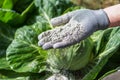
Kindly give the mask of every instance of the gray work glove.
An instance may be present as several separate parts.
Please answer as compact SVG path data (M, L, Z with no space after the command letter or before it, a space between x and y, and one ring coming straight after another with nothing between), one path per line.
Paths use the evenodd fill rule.
M52 25L54 26L58 26L63 25L63 26L55 28L51 30L49 30L40 34L38 37L39 40L38 45L43 47L43 49L57 48L61 48L72 45L79 42L84 39L91 35L94 32L98 30L102 30L107 28L109 25L109 21L108 17L105 12L101 9L102 10L92 10L87 9L83 10L78 10L71 12L70 12L59 17L53 18L51 21Z

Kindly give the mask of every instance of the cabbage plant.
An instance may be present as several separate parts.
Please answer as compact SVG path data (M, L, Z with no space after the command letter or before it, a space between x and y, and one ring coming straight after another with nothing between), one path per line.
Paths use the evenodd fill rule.
M52 28L53 28L50 23L50 19L57 16L61 15L69 11L76 10L74 9L79 9L79 7L75 7L70 1L71 0L23 0L20 1L16 0L1 0L0 3L0 57L0 80L47 80L52 79L52 80L56 79L77 80L93 80L97 79L102 76L107 72L117 67L119 67L119 60L120 54L119 56L120 48L120 27L111 28L106 30L95 32L93 35L77 44L66 48L60 49L43 50L42 48L38 46L38 40L37 38L39 34L43 32ZM68 7L73 7L71 8Z
M61 49L54 49L48 50L48 57L47 61L49 65L50 64L51 67L56 69L63 70L63 69L66 70L78 70L86 66L90 60L92 55L93 43L91 39L89 38L85 40L84 40L79 43L69 47Z

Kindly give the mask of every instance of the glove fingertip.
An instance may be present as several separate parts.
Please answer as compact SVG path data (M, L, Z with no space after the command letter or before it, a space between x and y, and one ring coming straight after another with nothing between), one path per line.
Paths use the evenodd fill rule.
M40 41L38 42L38 46L42 46L44 43Z
M51 49L53 46L54 45L50 42L45 43L42 47L42 48L46 50L48 49Z
M38 34L38 39L39 41L42 37L41 33L39 36Z
M51 24L54 26L58 26L63 25L69 22L69 21L71 17L71 15L70 17L68 13L65 14L61 16L56 17L51 19Z
M45 32L42 32L42 33L38 35L38 40L40 40L45 36Z
M61 23L61 18L57 17L52 19L50 20L52 21L50 21L53 27L54 26L59 26Z
M57 49L55 48L63 48L67 46L67 43L65 42L60 42L55 44L54 43L53 48Z

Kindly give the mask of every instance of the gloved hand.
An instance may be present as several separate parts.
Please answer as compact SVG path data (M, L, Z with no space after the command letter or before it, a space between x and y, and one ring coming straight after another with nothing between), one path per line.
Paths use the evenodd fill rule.
M92 10L86 9L84 10L78 10L71 12L70 12L59 17L53 18L51 21L52 25L54 26L58 26L62 25L64 26L58 27L51 30L49 30L40 34L38 37L39 40L38 45L43 47L43 49L57 48L61 48L72 45L79 42L84 39L91 35L94 32L98 30L102 30L107 28L109 25L109 20L107 15L102 9L100 10ZM63 25L64 23L65 25Z

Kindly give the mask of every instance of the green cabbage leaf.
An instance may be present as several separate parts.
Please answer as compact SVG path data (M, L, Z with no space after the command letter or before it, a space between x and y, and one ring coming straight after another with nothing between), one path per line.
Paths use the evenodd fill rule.
M6 50L9 45L12 41L14 37L14 34L16 29L13 28L6 24L2 22L0 22L0 69L9 69L9 67L8 63L6 59Z
M46 25L44 25L40 23L36 23L30 26L25 26L21 28L18 29L15 34L15 38L14 39L10 45L7 49L7 59L10 65L11 69L15 70L17 72L41 72L45 70L46 70L46 64L47 52L40 47L39 47L37 43L38 43L38 41L37 36L42 32L50 28L49 27L46 23Z

